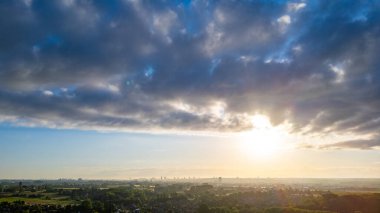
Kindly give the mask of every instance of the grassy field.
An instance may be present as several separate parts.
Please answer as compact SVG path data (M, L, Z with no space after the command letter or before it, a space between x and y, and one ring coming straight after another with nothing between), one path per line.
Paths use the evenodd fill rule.
M49 199L41 198L34 198L16 197L2 197L4 198L0 198L0 202L6 202L23 201L27 204L47 204L64 205L75 204L78 202L71 200L67 199L67 197L58 197Z

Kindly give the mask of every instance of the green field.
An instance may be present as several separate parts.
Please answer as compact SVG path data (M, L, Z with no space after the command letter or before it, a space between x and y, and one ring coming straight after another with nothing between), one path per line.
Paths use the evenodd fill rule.
M53 205L62 205L77 204L77 202L70 200L66 197L58 197L49 199L39 198L34 198L16 197L2 197L4 198L0 198L0 203L2 202L6 202L23 201L27 204L34 204Z

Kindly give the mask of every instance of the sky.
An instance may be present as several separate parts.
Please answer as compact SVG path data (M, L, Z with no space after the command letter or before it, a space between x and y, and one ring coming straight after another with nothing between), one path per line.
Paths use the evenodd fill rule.
M380 177L380 60L380 1L256 0L226 1L174 0L149 1L129 0L5 0L0 2L0 178L61 178L124 179L142 177L213 177Z

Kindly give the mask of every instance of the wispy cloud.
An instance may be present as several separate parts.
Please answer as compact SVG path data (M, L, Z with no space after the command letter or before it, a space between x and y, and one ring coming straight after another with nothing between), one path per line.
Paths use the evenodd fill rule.
M380 141L377 137L376 139L360 140L354 140L339 142L331 144L320 146L321 149L347 149L345 148L354 149L361 149L365 150L372 149L380 148Z

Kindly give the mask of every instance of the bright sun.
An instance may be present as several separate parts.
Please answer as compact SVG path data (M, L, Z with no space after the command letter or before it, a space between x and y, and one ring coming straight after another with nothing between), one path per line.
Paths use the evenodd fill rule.
M258 115L253 116L252 121L253 129L249 132L243 133L241 141L241 147L244 153L245 153L251 158L257 158L262 159L271 158L275 156L282 147L282 132L274 127L272 125L268 117L263 115L258 114Z

